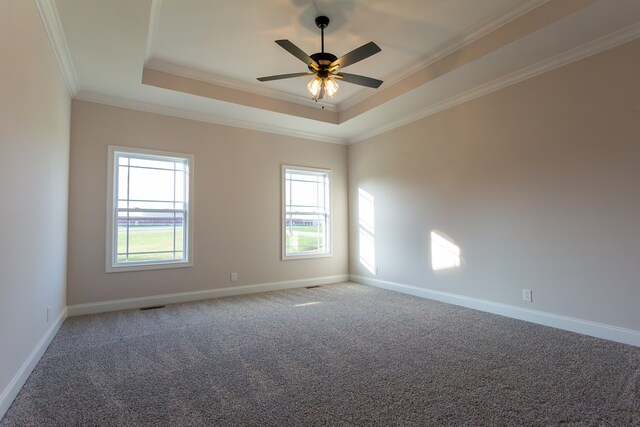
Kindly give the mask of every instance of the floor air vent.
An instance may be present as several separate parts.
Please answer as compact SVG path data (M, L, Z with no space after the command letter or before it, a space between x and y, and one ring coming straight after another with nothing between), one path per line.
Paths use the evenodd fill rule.
M140 310L144 311L149 310L164 308L166 306L164 305L158 305L156 306L152 306L140 308Z
M304 288L308 289L313 289L318 288L321 286L319 285L315 285L306 287Z

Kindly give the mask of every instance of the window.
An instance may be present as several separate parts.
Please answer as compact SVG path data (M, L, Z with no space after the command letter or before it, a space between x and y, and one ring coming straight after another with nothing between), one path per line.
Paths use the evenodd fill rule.
M182 154L109 146L109 168L108 193L106 271L110 272L177 267L192 266L192 211L190 201L190 196L193 184L193 155Z
M329 170L290 166L283 166L283 259L306 258L326 256L331 256L330 228L330 201L331 171Z

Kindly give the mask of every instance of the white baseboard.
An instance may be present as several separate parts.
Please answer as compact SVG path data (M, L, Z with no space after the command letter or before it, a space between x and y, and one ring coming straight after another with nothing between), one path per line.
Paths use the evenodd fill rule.
M465 307L560 329L609 340L640 347L640 331L555 314L470 297L408 285L357 275L350 275L350 281L363 284L434 300Z
M341 275L286 281L259 284L236 286L209 290L177 293L108 301L93 303L72 305L68 306L68 317L75 316L122 310L140 308L149 306L170 304L254 293L297 288L325 284L344 282L348 280L350 276L346 275Z
M65 308L42 337L34 349L26 359L18 371L0 395L0 420L1 420L37 364L43 355L60 328L67 316L67 308Z

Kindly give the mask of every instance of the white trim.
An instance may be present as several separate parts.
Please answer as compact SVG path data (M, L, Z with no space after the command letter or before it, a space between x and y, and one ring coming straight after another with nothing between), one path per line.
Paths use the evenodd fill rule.
M79 90L79 82L70 51L56 5L54 0L34 0L57 60L66 85L71 96L75 96Z
M162 4L162 0L152 0L150 10L149 23L147 37L147 42L145 52L145 63L151 59L153 52L159 24L160 20L161 10Z
M280 224L281 230L281 260L286 261L293 260L332 257L333 253L332 249L333 245L333 214L332 170L330 169L281 164L281 220ZM329 209L328 220L325 225L327 229L325 246L329 246L327 252L318 253L302 254L286 255L286 238L285 234L286 230L285 224L286 216L285 202L286 196L286 169L323 173L328 175L329 183Z
M67 317L67 308L65 307L57 318L41 338L33 350L26 359L20 368L0 395L0 421L7 411L43 355L60 328L62 324Z
M139 308L157 305L171 304L247 294L281 290L336 283L347 281L349 276L345 274L332 276L286 281L229 287L199 291L176 293L100 302L96 303L80 304L68 306L68 317Z
M620 45L640 37L640 23L636 23L622 29L576 47L539 62L503 76L451 97L435 104L430 105L408 116L349 138L348 144L356 143L442 111L496 91L561 67Z
M548 2L550 0L529 0L518 4L498 16L489 19L458 37L456 37L454 42L444 45L424 59L406 68L399 73L395 74L390 78L386 77L384 86L387 87L391 86L419 71L429 66L435 62L459 50L514 20L524 15ZM358 104L375 95L377 91L368 91L364 90L338 104L338 113L342 112Z
M275 126L222 117L211 114L198 112L135 100L111 96L93 92L83 91L75 95L74 99L106 105L169 116L234 127L269 133L301 138L315 141L339 144L343 145L348 142L345 138L336 137L284 128Z
M640 331L620 327L551 313L504 304L425 288L356 275L350 275L350 281L366 285L372 286L451 304L470 308L503 316L526 321L542 325L613 341L640 347Z
M105 256L105 272L109 273L148 270L193 267L193 246L194 190L195 183L194 174L194 156L191 154L121 146L109 145L108 150L107 190L105 240L106 247ZM169 159L179 158L188 161L188 184L187 197L185 203L187 207L186 230L186 244L183 249L186 254L186 261L165 261L143 262L128 264L119 264L114 261L114 248L116 244L115 225L116 219L114 215L115 181L116 177L114 161L117 153L129 153L163 157Z

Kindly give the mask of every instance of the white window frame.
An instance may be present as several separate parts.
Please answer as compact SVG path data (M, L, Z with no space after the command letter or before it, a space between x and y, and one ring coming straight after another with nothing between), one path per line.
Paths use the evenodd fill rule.
M106 252L105 269L106 273L146 270L193 267L193 246L194 226L193 222L194 210L193 196L194 192L194 157L190 154L171 152L138 148L108 145L108 166L106 222ZM180 159L187 160L188 182L188 189L185 204L186 213L185 218L186 222L185 239L183 249L185 253L185 260L142 261L138 262L118 263L116 254L117 246L117 213L115 207L117 207L115 187L116 186L115 159L118 153L147 155L163 157L167 159Z
M332 251L333 245L333 217L332 212L333 210L332 171L328 169L290 165L283 164L281 171L281 239L281 256L283 261L288 260L306 259L330 257L333 255ZM326 173L329 181L328 190L328 197L329 209L326 215L326 252L304 253L286 254L286 171L289 169L294 170Z

